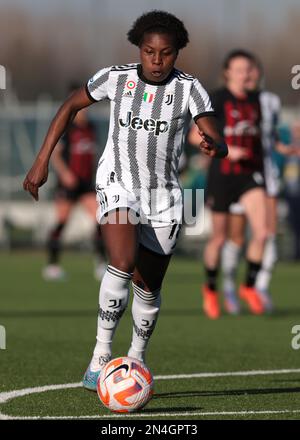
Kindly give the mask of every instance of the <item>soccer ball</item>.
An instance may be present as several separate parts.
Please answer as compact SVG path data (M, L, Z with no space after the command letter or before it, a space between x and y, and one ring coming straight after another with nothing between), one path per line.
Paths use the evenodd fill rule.
M121 412L125 413L135 411L145 406L149 401L153 394L153 378L151 373L147 366L142 362L136 359L128 357L122 357L111 360L102 370L97 381L97 393L102 403L113 412Z

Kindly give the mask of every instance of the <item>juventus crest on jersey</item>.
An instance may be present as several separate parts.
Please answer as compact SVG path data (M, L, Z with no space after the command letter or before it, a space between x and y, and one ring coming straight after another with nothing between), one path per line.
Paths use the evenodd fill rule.
M202 116L213 114L213 110L207 93L197 79L178 70L174 69L167 79L159 83L149 82L143 76L140 64L128 64L100 69L88 82L86 88L89 95L95 101L110 99L111 105L109 133L107 143L100 161L102 171L97 174L97 184L104 185L106 180L113 171L115 180L130 191L142 188L154 189L159 188L179 188L178 177L178 164L181 153L184 124L188 111L195 120Z

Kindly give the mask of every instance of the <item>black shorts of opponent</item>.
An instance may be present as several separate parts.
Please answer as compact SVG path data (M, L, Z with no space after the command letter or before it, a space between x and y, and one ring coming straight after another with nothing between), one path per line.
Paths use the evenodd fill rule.
M55 198L58 199L58 198L65 199L75 202L82 196L88 193L94 193L96 198L95 183L93 182L87 182L80 180L77 185L77 186L71 189L67 188L64 186L59 182L58 182L55 193Z
M238 202L242 195L254 188L265 188L265 182L262 172L256 171L250 174L243 174L235 175L231 174L227 175L223 175L215 173L209 173L208 177L207 186L205 193L205 199L207 205L213 212L228 213L230 205Z

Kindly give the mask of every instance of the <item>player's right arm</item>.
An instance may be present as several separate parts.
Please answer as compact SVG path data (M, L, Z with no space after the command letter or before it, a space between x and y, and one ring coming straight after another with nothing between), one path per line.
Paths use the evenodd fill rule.
M83 108L87 107L96 102L88 96L85 86L83 86L69 96L59 109L51 123L44 141L30 170L24 180L23 185L24 190L29 191L35 200L38 200L38 189L47 181L49 161L52 153L60 138L74 118L77 112Z
M292 144L288 145L278 141L275 146L275 149L276 151L284 156L295 156L293 155L299 156L300 154L300 150L299 146L295 146Z

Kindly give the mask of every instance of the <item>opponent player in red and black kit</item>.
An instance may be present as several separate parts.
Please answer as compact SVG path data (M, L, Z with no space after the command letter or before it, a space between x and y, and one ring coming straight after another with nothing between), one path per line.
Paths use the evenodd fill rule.
M73 122L59 142L52 157L52 163L57 174L58 180L55 197L56 223L54 227L50 232L47 243L48 257L48 264L43 270L43 275L46 280L55 280L63 278L65 274L63 269L59 264L59 259L61 252L61 235L73 209L76 203L80 202L94 221L96 220L96 214L97 206L94 180L95 176L96 144L96 131L94 126L89 120L87 116L87 110L83 108L76 116ZM99 280L106 269L104 261L102 244L100 230L98 223L95 227L95 249L97 256L94 275ZM76 89L72 86L69 91L73 91Z
M247 85L253 62L253 56L244 50L238 50L229 54L224 63L224 74L226 86L212 94L212 100L219 125L219 129L223 134L230 152L226 158L212 161L208 172L207 193L207 203L212 212L212 234L206 246L204 254L204 260L206 272L206 283L203 288L204 311L208 317L215 319L219 317L220 311L216 282L220 255L227 234L229 207L234 203L238 202L242 205L252 232L246 255L248 265L245 283L240 288L240 297L246 301L252 313L261 314L264 310L262 302L255 288L256 276L260 269L266 237L266 205L263 170L263 154L260 125L261 121L261 114L258 94L247 92Z

